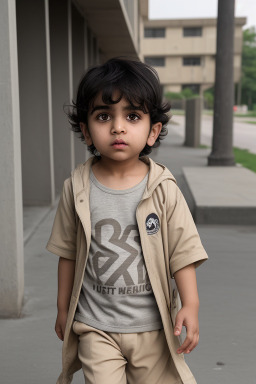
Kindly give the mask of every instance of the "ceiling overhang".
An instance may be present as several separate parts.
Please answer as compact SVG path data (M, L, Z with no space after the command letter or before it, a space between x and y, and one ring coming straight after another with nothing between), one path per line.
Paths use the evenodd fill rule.
M121 0L76 0L75 3L77 4L85 19L89 28L97 38L98 46L102 54L107 58L118 56L129 56L138 57L138 53L136 47L136 42L134 42L133 32L125 9Z

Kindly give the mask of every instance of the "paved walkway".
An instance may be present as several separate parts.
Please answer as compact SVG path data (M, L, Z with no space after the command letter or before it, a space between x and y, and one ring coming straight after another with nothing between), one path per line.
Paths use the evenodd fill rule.
M187 360L199 384L256 384L255 348L256 343L255 324L256 302L255 298L256 286L255 274L256 264L256 227L246 226L200 225L198 227L201 238L210 258L198 271L199 294L201 303L200 314L200 344ZM61 344L54 332L56 309L57 279L57 257L47 252L44 248L49 237L55 211L53 208L48 215L36 217L37 228L29 233L25 247L25 301L21 319L0 319L0 367L2 384L54 384L61 366ZM168 137L152 157L158 161L165 163L172 171L183 189L182 166L201 166L207 164L206 157L210 150L183 148L181 139L171 127ZM74 384L83 384L81 372L75 375ZM28 226L34 224L31 215L26 220Z

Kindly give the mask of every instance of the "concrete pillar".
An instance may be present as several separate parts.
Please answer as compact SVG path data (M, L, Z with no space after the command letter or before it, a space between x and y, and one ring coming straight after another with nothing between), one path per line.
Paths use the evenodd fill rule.
M69 53L68 48L68 1L51 0L49 3L50 27L51 66L52 79L53 135L54 157L54 169L56 194L60 193L62 189L64 180L70 176L71 166L71 153L70 130L70 125L68 121L68 118L64 110L67 111L70 103L69 90L69 62L68 57ZM63 108L65 104L67 107Z
M100 56L99 52L98 41L96 37L94 42L95 56L95 64L98 65L100 64Z
M71 105L73 98L73 58L72 49L73 51L72 44L72 2L71 0L67 0L68 2L68 55L69 83L69 101ZM70 150L71 170L75 170L75 136L73 132L71 130L70 135Z
M95 64L94 55L94 49L93 34L91 30L89 28L88 31L88 55L89 63L89 67L93 66Z
M15 4L15 0L1 0L0 5L0 107L1 122L0 126L1 130L0 151L1 160L0 165L0 242L1 246L0 263L0 317L17 317L20 313L23 299L24 287L23 233L22 208L21 165L20 134L18 69L17 54L16 13Z
M55 199L54 180L53 147L52 133L51 98L51 84L48 15L47 9L48 1L21 0L16 2L17 8L17 26L19 69L20 102L22 165L23 195L24 205L46 205L53 204Z
M84 19L84 60L85 70L87 70L89 65L88 48L88 28L86 23Z
M202 103L202 99L199 97L196 98L188 99L186 101L186 120L185 137L185 141L184 145L186 146L193 147L200 147L201 123Z
M208 165L213 166L231 166L235 165L235 162L233 150L233 115L234 93L234 79L233 75L234 71L234 22L235 0L218 0L217 38L217 52L216 57L215 80L214 116L213 125L212 151L208 158Z
M85 53L84 55L85 44L84 37L85 39L84 30L84 20L82 16L74 5L72 5L72 48L73 86L73 99L76 95L78 86L81 78L85 72ZM81 135L75 135L74 145L75 151L74 153L75 157L75 166L80 163L85 162L86 156L86 147L84 143L78 137Z

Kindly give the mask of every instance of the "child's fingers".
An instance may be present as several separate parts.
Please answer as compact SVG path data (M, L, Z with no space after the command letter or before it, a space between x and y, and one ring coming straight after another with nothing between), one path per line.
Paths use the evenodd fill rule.
M174 335L178 336L179 335L181 334L183 323L184 318L178 313L176 317L175 325L174 330Z
M184 352L186 354L190 353L198 344L199 340L199 335L196 335L195 333L193 340L189 346L188 346Z
M198 334L192 334L188 333L185 340L184 341L182 345L178 348L177 352L178 354L183 353L190 353L196 346L198 344L199 336Z
M185 353L189 353L198 345L199 339L199 335L195 335L194 340L191 346L189 346L188 351L190 351Z
M181 334L182 326L181 324L177 325L176 325L174 329L174 334L177 336Z
M175 325L174 330L174 335L178 337L181 333L183 324L185 327L186 325L187 333L186 337L183 343L177 350L177 354L184 353L189 353L197 346L199 339L199 335L198 326L191 321L188 320L188 315L186 315L186 310L185 312L183 307L178 313L176 317Z
M183 353L188 350L188 348L192 342L193 341L193 337L188 334L187 335L187 336L182 345L178 348L177 352L178 354Z
M56 333L59 339L62 340L62 334L60 330L55 330Z
M63 333L61 329L61 327L57 326L55 327L55 331L59 339L63 341L64 337L63 338Z

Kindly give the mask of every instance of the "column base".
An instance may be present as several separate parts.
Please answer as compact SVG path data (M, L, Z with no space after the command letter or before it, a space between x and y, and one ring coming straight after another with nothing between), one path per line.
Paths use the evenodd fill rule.
M210 154L208 157L208 166L234 166L236 165L235 161L234 156L227 157L223 156L217 156L213 154Z

